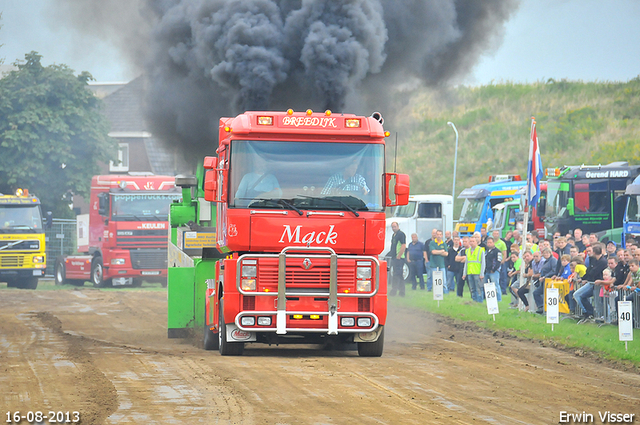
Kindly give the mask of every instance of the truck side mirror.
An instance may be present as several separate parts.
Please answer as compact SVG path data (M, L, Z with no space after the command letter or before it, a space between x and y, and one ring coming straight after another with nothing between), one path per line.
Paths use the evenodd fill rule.
M205 201L213 202L217 202L217 183L215 179L215 170L210 169L205 172L204 187L204 197Z
M569 216L574 216L575 214L574 204L574 200L573 198L569 198L567 202L567 209Z
M211 169L206 171L204 183L204 197L205 201L222 203L227 202L228 197L227 195L227 191L224 190L226 181L228 177L228 170ZM219 177L219 183L216 178L217 174Z
M407 174L389 173L385 173L386 199L386 206L388 207L402 205L407 205L409 200L410 184L410 179ZM395 183L393 191L395 198L395 202L391 200L389 196L390 192L390 183L392 178L395 178Z
M218 163L218 159L219 158L215 157L208 156L204 158L204 161L203 168L207 170L212 170L217 168Z
M538 204L537 205L537 215L539 218L543 218L545 216L546 210L546 202L543 200L539 200Z
M98 194L98 202L99 200L98 208L98 212L101 216L105 216L107 215L108 205L108 194L104 192Z
M45 230L48 230L52 228L52 220L53 220L51 211L49 211L46 213Z

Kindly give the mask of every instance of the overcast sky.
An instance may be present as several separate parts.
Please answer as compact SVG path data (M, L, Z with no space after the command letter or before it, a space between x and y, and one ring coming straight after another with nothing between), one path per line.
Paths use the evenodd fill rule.
M502 44L483 58L464 83L471 84L482 84L507 80L517 82L533 82L549 78L594 81L625 81L640 75L640 0L523 0L520 7L507 24ZM5 58L5 64L11 63L33 49L43 55L43 63L65 63L77 71L90 71L98 81L127 81L135 77L135 72L127 68L116 50L100 40L89 39L61 26L46 13L48 0L0 0L0 11L2 15L0 34L0 58Z

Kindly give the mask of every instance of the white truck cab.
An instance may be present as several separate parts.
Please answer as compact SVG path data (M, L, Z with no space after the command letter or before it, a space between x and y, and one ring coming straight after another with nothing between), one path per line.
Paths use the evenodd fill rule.
M431 238L432 229L439 229L445 232L454 230L453 221L453 199L451 195L427 194L423 195L413 195L409 197L408 205L395 207L391 216L386 218L386 229L385 246L382 256L386 255L390 249L393 232L391 229L391 222L397 222L401 231L405 233L407 240L407 244L411 242L411 233L417 233L419 241L424 243L426 240Z

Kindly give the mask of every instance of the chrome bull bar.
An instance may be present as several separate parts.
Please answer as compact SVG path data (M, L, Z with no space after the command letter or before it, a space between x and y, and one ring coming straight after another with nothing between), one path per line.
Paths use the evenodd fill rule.
M239 257L236 264L236 284L238 292L246 296L277 296L276 314L276 328L249 328L253 331L271 331L275 330L276 334L284 335L288 332L326 332L330 335L338 335L338 316L346 314L364 316L373 316L375 323L374 328L370 329L348 330L342 329L341 332L362 332L373 331L377 328L379 321L375 314L362 312L358 313L338 313L338 297L371 298L377 294L379 287L380 264L378 259L373 256L341 255L339 257L331 247L286 247L278 254L245 254ZM303 292L287 291L286 284L286 258L329 258L330 263L329 276L329 294L325 292ZM310 314L328 315L328 329L286 328L286 317L290 314L303 314L286 311L286 296L326 297L328 295L328 312L306 312ZM338 273L337 266L338 258L361 260L370 260L375 263L375 289L369 293L348 293L338 294L337 287L337 277ZM241 288L241 272L242 260L257 258L278 258L278 290L277 295L269 292L246 291ZM273 315L273 312L252 312L240 312L235 319L236 325L243 330L250 330L241 326L239 320L244 315ZM329 254L288 254L288 252L326 252Z

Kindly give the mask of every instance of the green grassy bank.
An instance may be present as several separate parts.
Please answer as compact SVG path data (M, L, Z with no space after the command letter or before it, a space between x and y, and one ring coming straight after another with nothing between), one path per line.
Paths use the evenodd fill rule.
M425 291L407 289L405 297L389 297L390 305L418 309L451 318L457 321L472 322L478 326L489 330L500 331L521 338L545 341L552 345L592 352L600 357L610 360L630 362L640 367L640 329L634 329L634 341L628 342L628 351L625 351L625 343L618 340L618 327L611 325L604 325L600 327L595 323L577 324L575 320L567 318L554 325L553 332L551 325L546 323L546 316L538 315L509 308L510 296L503 296L503 300L499 305L500 313L495 316L495 323L492 315L488 315L486 303L476 303L470 299L467 292L462 299L453 294L445 294L443 301L438 302L433 300L433 293Z

